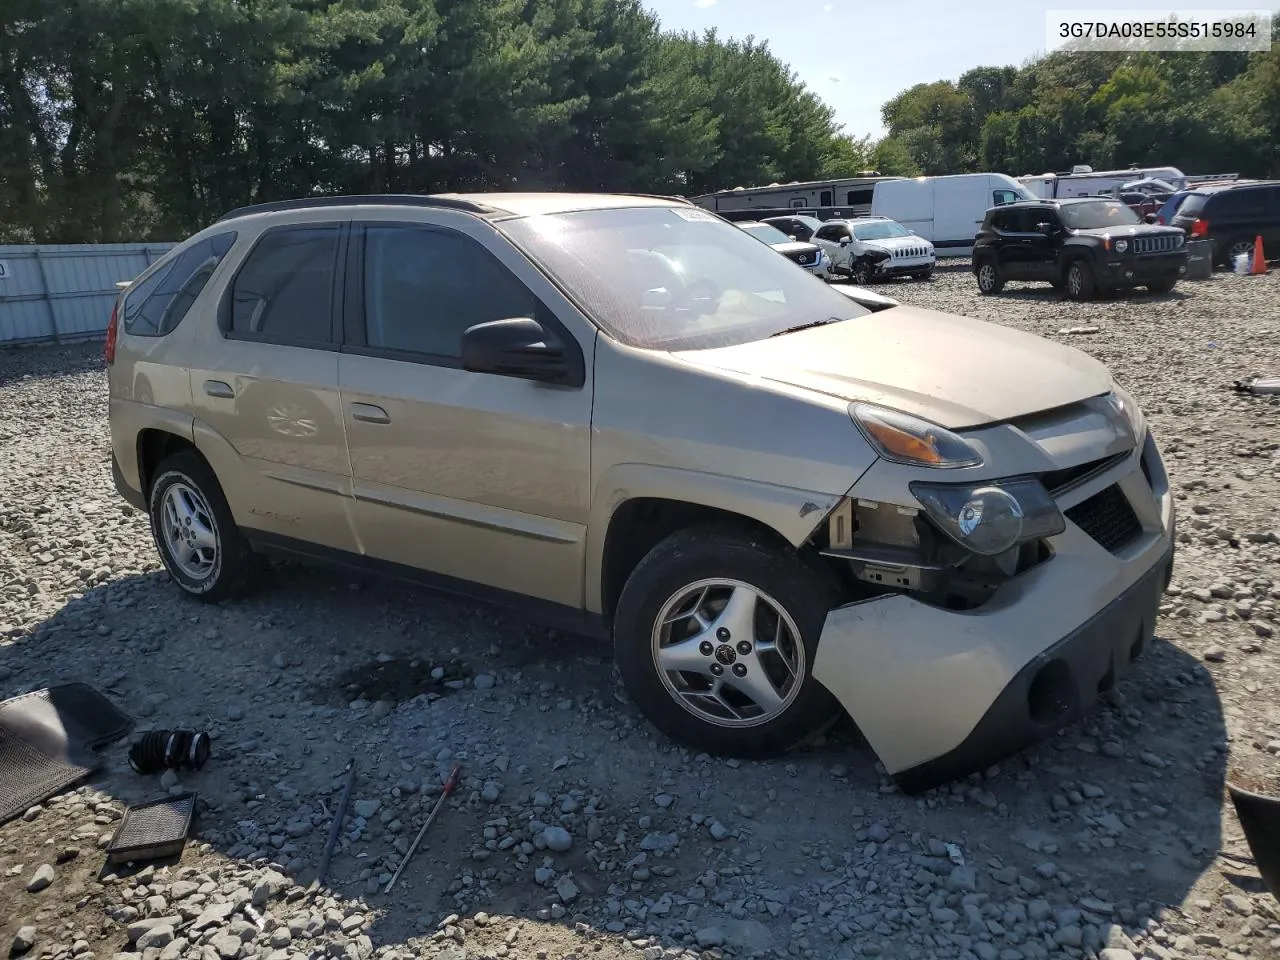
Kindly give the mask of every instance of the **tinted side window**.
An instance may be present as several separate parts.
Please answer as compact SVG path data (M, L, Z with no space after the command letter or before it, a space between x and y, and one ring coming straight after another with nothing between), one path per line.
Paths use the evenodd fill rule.
M206 239L189 247L149 277L125 298L122 323L127 334L138 336L162 336L172 331L184 317L216 268L236 240L236 232L227 232Z
M462 335L467 328L479 323L517 317L535 317L538 303L533 294L478 242L462 234L438 229L398 225L368 227L365 234L364 283L366 342L369 347L454 359L460 358Z
M1022 199L1015 191L1007 189L997 189L992 192L993 202L993 207L1015 202Z
M1223 216L1244 217L1258 211L1264 196L1258 191L1240 190L1226 190L1211 198L1208 207L1211 216Z
M231 289L229 327L233 333L256 339L303 344L329 344L332 340L332 316L333 290L340 231L338 224L326 224L273 229L262 235L237 275Z
M848 206L861 205L867 205L871 204L873 196L873 188L865 188L867 189L852 190L848 191L846 197L846 202Z
M833 225L820 227L814 235L819 239L833 242L838 241L840 236L839 227Z

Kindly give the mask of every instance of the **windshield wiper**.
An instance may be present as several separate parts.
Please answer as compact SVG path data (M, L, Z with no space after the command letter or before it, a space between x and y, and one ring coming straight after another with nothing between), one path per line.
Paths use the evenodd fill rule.
M771 335L771 337L775 337L825 325L840 322L845 318L834 318L814 321L794 326L783 330Z

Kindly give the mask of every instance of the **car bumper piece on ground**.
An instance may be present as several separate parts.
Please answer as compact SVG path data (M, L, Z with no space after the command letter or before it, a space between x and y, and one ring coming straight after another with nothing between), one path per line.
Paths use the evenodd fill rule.
M1074 507L1123 493L1142 531L1113 552L1072 520L1062 534L1050 540L1053 556L1004 584L986 604L969 611L953 611L926 604L905 593L885 595L839 607L829 612L818 646L813 675L839 699L888 772L905 792L918 792L983 769L1077 721L1146 648L1152 636L1160 597L1171 576L1174 524L1173 502L1166 485L1154 492L1140 460L1159 454L1148 444L1149 453L1132 456L1062 506L1070 520ZM1160 464L1151 472L1164 475Z

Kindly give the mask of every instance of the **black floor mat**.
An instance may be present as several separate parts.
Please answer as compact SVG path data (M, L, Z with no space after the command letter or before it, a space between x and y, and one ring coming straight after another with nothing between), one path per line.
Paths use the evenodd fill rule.
M94 749L125 736L132 727L132 720L92 687L82 683L72 683L15 697L0 704L0 823L6 822L36 804L87 777L101 764Z

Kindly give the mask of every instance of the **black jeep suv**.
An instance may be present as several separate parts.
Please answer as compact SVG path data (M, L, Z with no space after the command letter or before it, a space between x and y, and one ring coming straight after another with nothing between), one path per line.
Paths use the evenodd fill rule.
M974 245L972 263L981 294L999 294L1006 281L1046 281L1076 300L1087 300L1099 291L1145 286L1153 293L1167 293L1186 270L1185 234L1179 228L1147 225L1124 203L1104 197L1015 202L988 210Z

